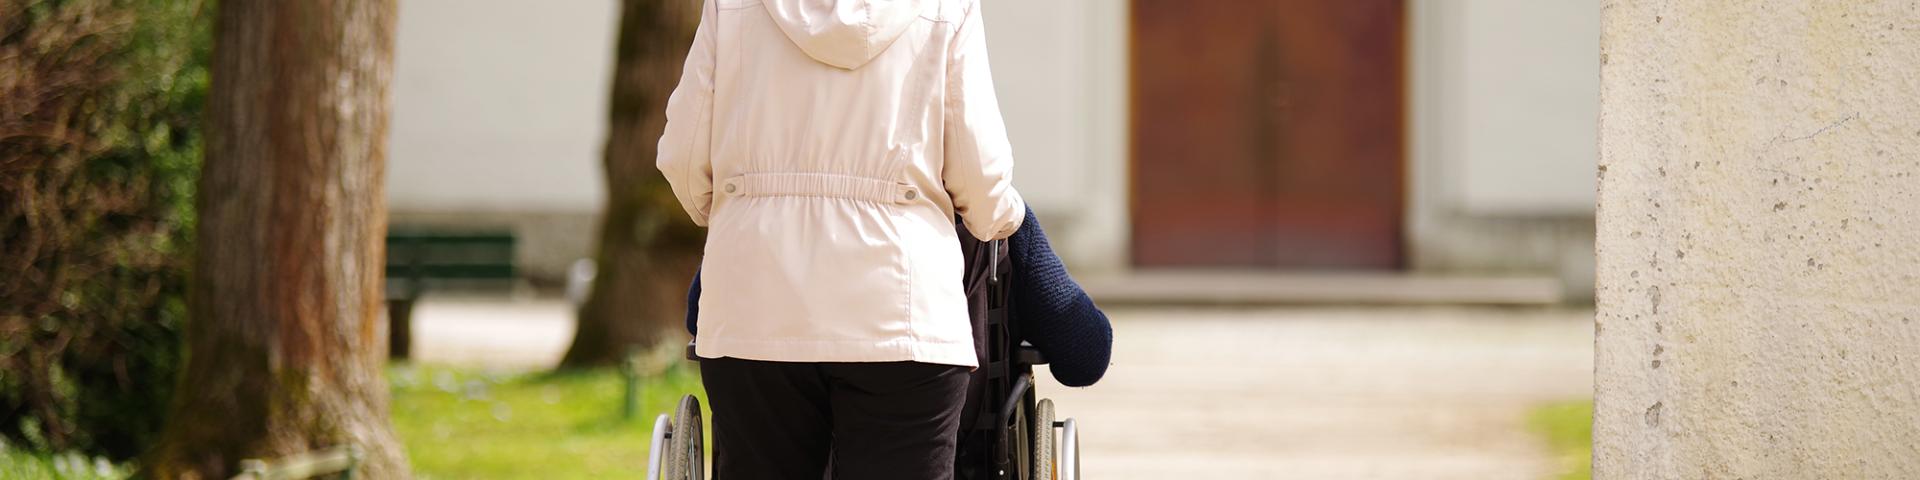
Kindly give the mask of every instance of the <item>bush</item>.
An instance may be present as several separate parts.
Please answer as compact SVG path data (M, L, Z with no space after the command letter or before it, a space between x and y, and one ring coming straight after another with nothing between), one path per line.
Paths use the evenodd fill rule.
M0 478L12 480L53 479L68 480L107 480L127 478L132 472L123 464L116 464L103 457L88 457L70 452L59 454L22 452L9 449L4 441L0 441Z
M137 455L159 430L182 353L181 335L193 218L191 207L201 148L201 111L208 84L212 12L202 0L0 0L0 433L18 447L42 451L74 450L124 459Z

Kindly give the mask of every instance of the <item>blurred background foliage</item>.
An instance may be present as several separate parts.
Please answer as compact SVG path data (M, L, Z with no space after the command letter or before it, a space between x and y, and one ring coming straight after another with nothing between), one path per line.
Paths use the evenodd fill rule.
M0 279L0 336L0 434L18 448L88 452L118 459L136 456L159 430L183 351L180 339L194 218L191 212L202 143L200 115L209 84L212 3L200 0L0 0Z

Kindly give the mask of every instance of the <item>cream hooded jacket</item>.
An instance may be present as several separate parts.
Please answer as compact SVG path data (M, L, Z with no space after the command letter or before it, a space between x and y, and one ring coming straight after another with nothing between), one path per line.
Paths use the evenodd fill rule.
M772 361L833 362L911 361L976 367L954 219L956 213L981 240L1005 238L1019 227L1026 207L1012 185L1012 159L992 84L978 0L708 0L679 84L669 99L657 163L688 215L708 229L696 355Z

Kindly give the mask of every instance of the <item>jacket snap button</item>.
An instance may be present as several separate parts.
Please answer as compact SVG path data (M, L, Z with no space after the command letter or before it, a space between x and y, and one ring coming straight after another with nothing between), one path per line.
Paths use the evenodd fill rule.
M737 186L733 184L727 184L724 188L725 192L730 194L736 192Z
M904 195L907 200L915 200L917 197L917 192L912 190L908 190Z

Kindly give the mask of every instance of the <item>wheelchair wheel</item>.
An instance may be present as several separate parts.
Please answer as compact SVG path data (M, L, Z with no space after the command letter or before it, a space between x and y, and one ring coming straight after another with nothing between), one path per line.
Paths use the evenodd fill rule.
M1000 444L994 447L994 454L1001 469L998 476L991 478L1003 478L1013 480L1029 480L1032 471L1031 444L1032 435L1030 429L1032 425L1028 420L1031 413L1026 405L1019 405L1011 411L1010 418L1006 419L1007 425Z
M663 472L665 480L704 480L704 444L702 432L702 422L700 402L693 395L686 395L681 401L673 419L666 450L666 464Z
M1054 480L1056 472L1053 433L1054 406L1050 399L1042 399L1037 403L1031 422L1031 436L1032 440L1031 451L1031 474L1029 478L1033 480Z

